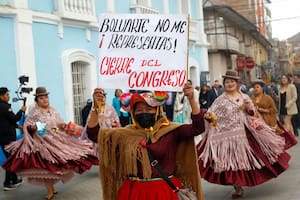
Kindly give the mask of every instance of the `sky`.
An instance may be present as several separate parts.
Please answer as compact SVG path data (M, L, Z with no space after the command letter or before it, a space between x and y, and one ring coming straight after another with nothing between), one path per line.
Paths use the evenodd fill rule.
M300 0L271 0L271 4L269 4L271 10L272 20L272 32L273 38L277 38L281 40L287 39L292 36L300 32Z

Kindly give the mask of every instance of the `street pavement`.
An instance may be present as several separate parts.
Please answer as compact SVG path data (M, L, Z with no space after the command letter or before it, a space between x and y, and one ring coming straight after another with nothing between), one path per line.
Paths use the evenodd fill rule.
M300 200L300 144L298 144L288 151L292 156L289 169L278 177L256 187L244 187L245 194L242 200ZM81 175L77 175L69 182L65 184L59 183L55 185L58 193L53 200L102 200L100 183L98 176L98 167L94 166L89 172ZM24 184L14 191L2 191L2 183L0 186L0 200L40 200L44 199L47 193L46 188L31 185L26 182ZM231 186L224 186L211 184L202 179L202 185L205 196L205 200L230 200L233 189ZM4 172L1 168L0 173L0 181L4 181Z

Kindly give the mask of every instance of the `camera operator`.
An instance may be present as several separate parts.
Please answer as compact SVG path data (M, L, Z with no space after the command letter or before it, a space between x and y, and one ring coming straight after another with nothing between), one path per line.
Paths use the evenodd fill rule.
M9 92L9 90L5 87L0 87L0 143L1 147L5 153L6 157L10 155L5 151L4 147L11 142L16 140L16 128L22 128L17 125L17 122L21 119L22 115L26 110L26 106L22 106L20 110L15 114L13 112L11 108L11 104L8 103L10 99ZM16 174L8 171L6 171L4 184L4 188L2 188L6 191L16 189L23 181L20 179L18 179Z

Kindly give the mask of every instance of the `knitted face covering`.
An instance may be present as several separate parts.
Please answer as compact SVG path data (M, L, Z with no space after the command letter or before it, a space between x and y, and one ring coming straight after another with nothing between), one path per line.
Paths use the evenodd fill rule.
M155 114L149 113L139 113L141 114L136 114L135 117L136 122L142 127L144 128L148 128L154 125L155 123Z

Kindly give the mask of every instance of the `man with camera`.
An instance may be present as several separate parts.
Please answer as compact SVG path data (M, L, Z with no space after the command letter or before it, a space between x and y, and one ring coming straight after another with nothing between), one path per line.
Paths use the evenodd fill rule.
M22 106L20 110L15 114L13 112L11 108L11 104L8 103L10 99L9 92L9 90L5 87L0 87L0 144L7 158L10 154L4 149L5 145L9 144L11 142L16 140L16 128L22 128L17 125L17 122L21 119L22 115L26 110L26 106ZM12 172L6 171L4 184L4 188L3 188L5 191L17 189L16 188L23 183L22 179L18 179L16 174Z

